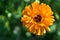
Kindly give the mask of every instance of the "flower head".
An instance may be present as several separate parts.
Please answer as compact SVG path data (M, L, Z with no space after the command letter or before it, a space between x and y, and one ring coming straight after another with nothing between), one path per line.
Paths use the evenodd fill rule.
M24 10L23 11L23 18L22 16L21 21L23 22L23 26L24 24L26 28L32 33L38 35L42 35L46 33L46 31L50 31L50 30L49 26L53 24L54 20L54 16L53 15L52 17L53 13L50 7L50 6L43 3L39 4L38 2L35 2L30 5L26 6Z

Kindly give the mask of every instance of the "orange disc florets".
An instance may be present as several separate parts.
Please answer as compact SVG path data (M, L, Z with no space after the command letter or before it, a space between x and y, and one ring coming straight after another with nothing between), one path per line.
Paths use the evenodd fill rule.
M23 26L24 24L26 28L32 33L38 35L42 35L46 33L46 31L50 31L50 30L49 26L53 24L54 20L54 16L53 15L52 17L53 13L50 7L50 6L43 3L39 4L38 2L33 2L35 3L31 3L33 4L31 5L26 6L24 10L23 11L23 18L22 16L21 21L23 22Z

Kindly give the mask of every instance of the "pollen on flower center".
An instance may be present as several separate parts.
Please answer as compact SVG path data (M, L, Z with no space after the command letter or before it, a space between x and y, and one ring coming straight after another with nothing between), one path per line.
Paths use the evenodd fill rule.
M41 21L42 17L40 15L36 15L38 16L34 17L34 21L39 22Z

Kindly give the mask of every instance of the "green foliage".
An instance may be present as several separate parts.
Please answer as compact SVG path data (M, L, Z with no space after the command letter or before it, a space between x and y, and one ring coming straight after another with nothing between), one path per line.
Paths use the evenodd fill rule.
M42 3L42 2L47 4L50 5L54 13L55 18L55 22L52 26L51 28L50 26L51 32L49 33L47 32L46 34L42 36L38 36L34 35L29 32L28 31L22 24L21 20L22 12L22 11L26 5L28 5L35 1L36 0L0 0L0 40L60 40L60 0L39 0L40 3Z

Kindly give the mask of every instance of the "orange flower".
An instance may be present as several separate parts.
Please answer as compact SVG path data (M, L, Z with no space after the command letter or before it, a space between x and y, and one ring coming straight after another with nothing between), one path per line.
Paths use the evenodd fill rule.
M24 10L23 11L23 18L22 16L21 21L23 22L23 26L24 24L26 28L32 33L38 35L42 35L46 33L46 31L50 31L50 30L49 26L53 24L54 20L54 16L53 15L52 17L53 13L50 7L50 6L43 3L39 4L38 2L33 2L35 3L31 3L33 4L31 5L26 6Z

